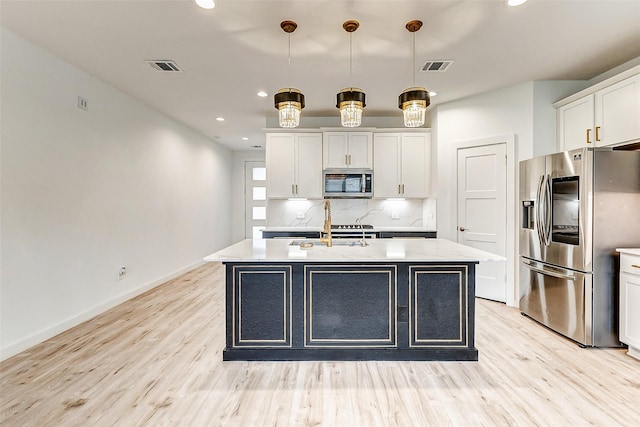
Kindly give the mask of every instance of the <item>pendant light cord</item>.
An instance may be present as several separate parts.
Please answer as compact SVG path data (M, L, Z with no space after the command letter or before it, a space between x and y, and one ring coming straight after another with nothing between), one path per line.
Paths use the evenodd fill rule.
M289 73L288 81L290 81L290 83L292 78L291 67L291 33L288 33L288 75Z
M349 87L352 87L352 34L350 31L349 36L349 47L350 55L349 53L350 58L349 63L349 75L350 73L349 81Z
M416 48L415 49L416 43L416 34L417 33L413 32L413 62L412 66L413 78L413 85L415 88L416 84L416 78L415 73L416 69L415 64L416 52L415 54Z

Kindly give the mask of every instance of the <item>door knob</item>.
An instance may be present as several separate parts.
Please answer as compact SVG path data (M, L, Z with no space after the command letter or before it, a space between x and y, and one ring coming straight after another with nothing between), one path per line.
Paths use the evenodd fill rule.
M466 230L465 227L461 227L463 226L459 227L459 231L464 232Z

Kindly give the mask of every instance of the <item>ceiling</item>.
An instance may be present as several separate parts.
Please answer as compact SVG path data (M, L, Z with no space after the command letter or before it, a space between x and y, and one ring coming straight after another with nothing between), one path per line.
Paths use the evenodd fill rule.
M397 95L412 85L412 35L404 28L407 21L420 18L425 24L416 35L416 69L428 60L454 60L445 73L416 72L416 84L437 92L431 106L531 80L587 80L640 55L640 0L530 0L520 7L509 7L501 0L217 0L214 10L199 9L192 0L0 0L1 25L95 76L235 151L264 144L264 128L278 125L272 96L280 87L298 87L307 98L300 127L320 122L339 127L336 94L341 88L353 85L366 91L365 120L395 120L402 127L401 113L397 106ZM184 71L166 74L153 69L145 60L172 60ZM357 19L361 27L352 34L352 77L349 73L349 36L342 28L343 21ZM299 26L291 36L291 66L288 65L288 36L279 28L282 20L295 20ZM255 93L264 89L270 96L260 99Z

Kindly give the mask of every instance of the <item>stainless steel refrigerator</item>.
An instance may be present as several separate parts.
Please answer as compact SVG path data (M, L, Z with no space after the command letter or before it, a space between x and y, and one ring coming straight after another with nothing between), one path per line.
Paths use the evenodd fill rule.
M584 346L605 347L621 346L618 337L618 260L615 249L619 247L640 247L640 151L616 151L609 149L584 148L531 159L520 162L519 228L520 264L520 309L522 313Z

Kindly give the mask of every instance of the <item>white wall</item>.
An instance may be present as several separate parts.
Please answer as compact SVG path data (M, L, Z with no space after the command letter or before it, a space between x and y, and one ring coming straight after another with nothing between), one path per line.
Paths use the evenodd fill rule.
M438 200L438 236L455 241L457 237L456 228L456 171L450 167L455 159L455 144L467 140L484 138L504 134L515 134L519 151L522 155L531 157L532 151L533 122L532 83L527 83L437 106L437 134L438 184L437 188Z
M0 350L2 358L6 358L91 317L200 263L202 257L230 243L230 201L231 153L217 144L6 30L2 30L1 37L1 235ZM88 112L76 107L78 94L88 98ZM126 266L127 274L123 280L116 280L119 266Z
M555 112L552 103L584 88L587 83L580 81L543 81L539 82L528 82L437 106L436 123L433 132L436 138L437 152L438 236L456 240L455 192L456 172L451 167L455 154L455 145L459 142L507 134L515 134L518 160L526 159L556 151Z
M587 82L579 81L541 81L539 82L528 82L437 106L436 118L432 133L435 137L437 148L437 193L438 197L437 210L438 237L457 241L457 232L456 169L455 164L456 146L466 141L487 139L500 135L511 135L515 140L515 160L521 160L556 151L555 112L552 103L584 88ZM516 225L509 224L508 231L511 235L512 247L507 254L509 268L516 272L517 246ZM518 292L506 292L516 297ZM511 213L515 212L517 206L513 205ZM506 302L514 304L514 300Z

